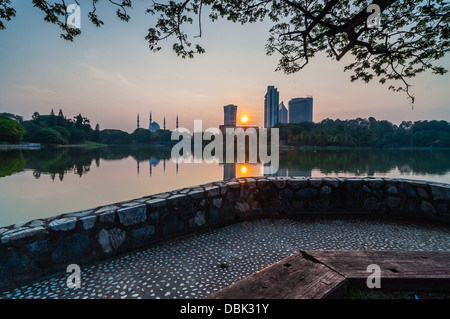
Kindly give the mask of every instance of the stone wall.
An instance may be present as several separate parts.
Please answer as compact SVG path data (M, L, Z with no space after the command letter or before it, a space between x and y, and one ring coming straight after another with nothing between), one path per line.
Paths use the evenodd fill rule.
M437 183L385 178L314 178L292 177L256 177L221 181L146 197L87 210L0 228L0 289L17 286L21 283L58 271L65 271L69 264L83 264L107 258L196 231L202 231L254 217L291 217L303 214L346 213L357 214L389 214L450 223L450 185Z

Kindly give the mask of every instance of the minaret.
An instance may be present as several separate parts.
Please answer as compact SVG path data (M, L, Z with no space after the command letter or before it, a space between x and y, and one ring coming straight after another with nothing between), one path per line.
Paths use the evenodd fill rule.
M163 129L166 130L166 120L164 115L164 118Z
M152 174L152 168L151 159L149 159L149 168L150 178Z
M179 127L179 123L178 116L177 114L176 121L176 129L180 128Z
M152 119L152 115L150 110L150 113L149 125L149 129L151 132Z
M137 128L141 127L140 126L139 119L139 112L137 115Z

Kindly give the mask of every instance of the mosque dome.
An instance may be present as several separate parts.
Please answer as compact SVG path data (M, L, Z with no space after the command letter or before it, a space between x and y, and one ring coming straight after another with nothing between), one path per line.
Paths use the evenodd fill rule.
M160 130L160 125L156 122L152 122L149 127L149 130L152 132L157 132L155 131Z

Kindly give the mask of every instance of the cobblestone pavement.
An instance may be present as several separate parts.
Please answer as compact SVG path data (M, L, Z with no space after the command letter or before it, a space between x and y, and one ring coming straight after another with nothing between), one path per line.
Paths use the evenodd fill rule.
M168 242L107 261L81 267L81 289L69 289L66 283L69 273L56 275L51 278L5 292L0 293L0 299L29 298L33 299L54 298L64 299L141 298L203 298L211 293L264 268L295 252L303 249L314 250L433 250L450 251L450 230L448 226L433 224L419 224L405 221L389 219L383 220L367 218L338 217L325 217L305 218L298 221L283 219L266 219L244 222L189 237Z

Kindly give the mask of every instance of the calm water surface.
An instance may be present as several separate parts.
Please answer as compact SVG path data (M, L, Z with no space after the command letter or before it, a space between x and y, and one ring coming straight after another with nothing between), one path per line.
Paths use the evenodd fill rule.
M229 178L261 175L261 164L233 164L175 163L170 160L170 147L126 147L82 148L71 148L31 150L0 150L0 227L32 220L142 197L148 195ZM368 150L322 151L280 151L280 166L277 176L308 176L315 177L356 176L397 177L450 183L450 151L416 151L406 150L390 151Z

